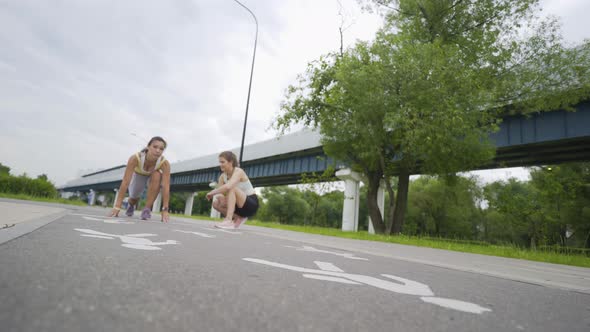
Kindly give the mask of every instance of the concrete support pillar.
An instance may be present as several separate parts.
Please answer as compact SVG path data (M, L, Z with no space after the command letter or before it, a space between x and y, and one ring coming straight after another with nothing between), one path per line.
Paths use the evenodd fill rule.
M358 223L360 188L361 175L360 174L349 169L343 169L336 172L336 176L345 182L344 202L343 206L342 227L342 231L358 231Z
M193 192L187 197L185 205L184 215L189 216L193 215L192 214L193 205L194 201L194 197L198 194L195 192Z
M379 210L381 214L382 218L384 218L384 208L385 194L384 196L385 183L383 179L381 182L380 180L380 185L377 194L377 202ZM371 218L369 217L368 230L369 234L375 234L375 232Z
M157 213L159 213L161 209L161 205L162 201L161 197L161 193L158 193L158 195L155 200L152 208L152 212Z

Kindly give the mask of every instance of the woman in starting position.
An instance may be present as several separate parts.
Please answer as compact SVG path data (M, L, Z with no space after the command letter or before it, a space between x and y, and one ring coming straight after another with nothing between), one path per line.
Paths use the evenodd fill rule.
M130 157L127 163L126 169L119 190L119 194L112 210L109 216L114 217L118 216L127 189L129 189L129 194L128 207L126 211L126 216L133 216L135 207L147 185L147 194L146 205L141 213L141 219L146 220L150 218L153 204L161 190L163 206L161 215L163 222L169 222L168 208L170 193L170 163L164 158L163 153L167 145L163 138L156 136L151 139L146 148Z

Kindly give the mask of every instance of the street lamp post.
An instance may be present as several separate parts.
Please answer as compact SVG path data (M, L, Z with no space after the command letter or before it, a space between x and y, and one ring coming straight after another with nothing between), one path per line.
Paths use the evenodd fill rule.
M144 143L147 144L147 140L146 142L143 138L139 137L136 133L130 133L130 135L135 137L140 140Z
M254 48L251 69L247 100L245 115L243 130L240 149L239 160L239 164L242 165L244 143L246 130L248 114L250 96L255 59L256 51L257 40L258 30L258 24L257 19L253 12L248 8L237 0L233 0L237 3L251 14L255 21L256 25L256 32L254 44Z

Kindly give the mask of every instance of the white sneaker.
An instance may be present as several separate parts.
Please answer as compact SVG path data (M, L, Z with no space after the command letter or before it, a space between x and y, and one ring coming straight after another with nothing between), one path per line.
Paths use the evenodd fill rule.
M233 228L233 222L228 220L224 220L223 222L214 224L214 227L217 228L224 228L230 226Z
M230 225L218 225L215 227L222 229L236 229L236 227L232 224Z
M235 222L234 225L234 226L236 229L240 227L241 225L245 224L248 219L248 217L238 217Z

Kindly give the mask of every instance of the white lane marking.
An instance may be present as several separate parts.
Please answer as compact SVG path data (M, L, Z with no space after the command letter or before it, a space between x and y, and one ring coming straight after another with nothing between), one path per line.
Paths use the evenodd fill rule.
M493 310L486 308L482 307L476 304L461 301L453 299L434 297L420 297L425 302L430 303L444 307L454 309L456 310L470 313L481 314L485 312L490 312Z
M481 314L487 311L491 312L492 310L475 304L458 300L434 297L434 294L428 285L400 277L387 274L380 275L393 280L397 282L393 282L380 279L369 276L332 271L335 269L341 270L331 263L321 262L314 262L320 269L312 269L295 266L253 258L242 258L246 261L298 272L302 272L304 277L313 279L338 282L343 283L343 279L354 282L356 284L364 284L392 292L403 294L419 296L422 301L447 308L470 313Z
M161 250L161 248L153 246L140 244L122 244L123 247L134 249L147 250Z
M121 221L117 219L103 219L105 218L100 219L92 217L84 216L83 217L84 219L94 221L103 221L104 223L119 224L134 224L134 222L125 221Z
M204 233L196 232L192 231L178 230L173 230L176 232L180 232L185 233L192 234L207 238L215 238L216 236Z
M314 262L320 269L325 271L340 272L345 272L333 264L331 263L326 262L314 261Z
M172 240L167 240L164 242L154 242L149 239L143 238L145 237L156 236L156 234L145 233L139 234L134 234L120 235L105 233L88 229L80 229L76 228L75 230L86 234L81 234L81 236L109 239L119 238L123 242L122 246L128 248L146 250L162 250L158 246L174 244L179 244L179 242ZM140 236L133 236L138 235Z
M349 284L359 285L361 284L347 279L335 277L317 275L313 274L303 274L303 277L312 279L329 281L342 283Z
M200 228L208 230L210 231L212 230L214 231L227 233L237 235L237 234L241 234L243 233L234 230L234 231L227 230L216 228L210 227L212 228L202 227Z
M93 217L83 216L83 218L87 220L98 221L102 221L102 219L95 218Z
M70 215L80 216L93 218L97 218L101 220L102 220L107 216L103 215L95 215L91 214L75 213L70 213ZM124 218L122 217L113 217L116 218ZM109 218L108 216L107 218Z
M350 259L357 260L363 260L368 261L368 259L354 256L354 254L348 253L343 253L330 251L319 249L309 246L296 247L294 246L286 246L284 247L294 248L299 251L316 252L320 253L324 253L338 256Z
M104 223L117 224L135 224L135 222L123 221L118 220L114 219L103 219Z

